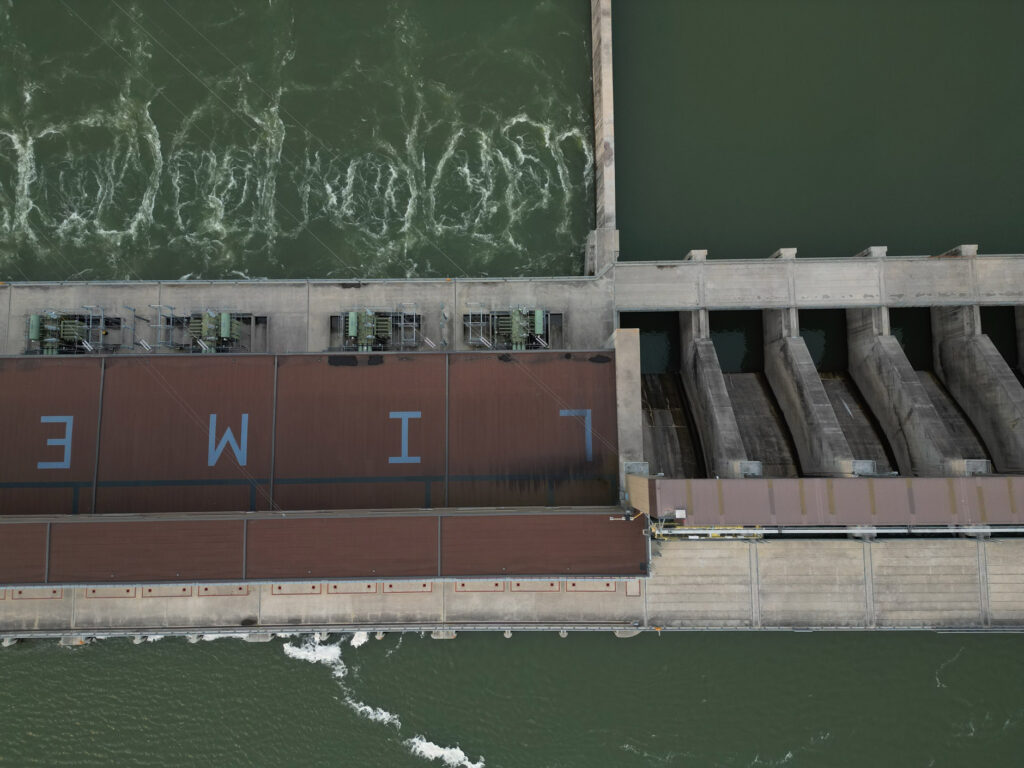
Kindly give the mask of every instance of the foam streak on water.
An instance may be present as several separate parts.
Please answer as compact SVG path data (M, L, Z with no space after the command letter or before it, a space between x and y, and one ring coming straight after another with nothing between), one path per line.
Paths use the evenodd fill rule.
M385 709L373 706L357 699L347 681L349 670L342 658L342 640L332 644L323 642L316 636L307 636L300 644L284 643L283 650L289 658L328 666L342 689L345 703L353 712L371 722L392 727L399 731L402 727L400 716ZM420 734L403 742L412 754L433 761L440 761L451 768L484 768L484 757L473 762L459 746L445 747L432 742ZM358 632L353 634L349 644L357 648L363 645L368 638L368 633Z

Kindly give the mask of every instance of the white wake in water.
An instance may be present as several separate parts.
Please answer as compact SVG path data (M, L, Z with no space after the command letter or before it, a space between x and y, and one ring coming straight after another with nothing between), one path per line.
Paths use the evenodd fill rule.
M348 674L348 668L342 658L342 639L335 643L323 643L315 636L309 636L299 644L289 642L284 644L283 650L289 658L327 666L341 687L344 694L344 702L355 713L368 720L401 731L402 725L399 716L387 710L367 704L355 698L351 689L344 681ZM418 734L402 742L412 754L430 761L439 761L450 768L484 768L485 761L482 755L475 762L458 746L441 746ZM369 639L368 632L358 632L351 635L350 646L359 647Z
M475 762L470 759L463 750L457 747L442 747L418 735L405 742L413 754L434 761L440 760L446 765L452 768L484 768L485 762L482 756Z

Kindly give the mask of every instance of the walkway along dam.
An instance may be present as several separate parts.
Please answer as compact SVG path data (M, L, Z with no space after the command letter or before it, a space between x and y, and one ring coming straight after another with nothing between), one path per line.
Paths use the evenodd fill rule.
M894 255L877 245L844 259L799 258L795 248L766 248L765 259L716 261L699 249L674 262L618 261L610 0L592 0L597 223L587 242L586 275L566 278L12 283L0 285L0 629L5 643L31 637L236 633L263 640L277 631L431 631L444 638L459 630L600 629L626 635L652 629L898 629L1021 630L1024 618L1024 254L986 254L970 243L933 255ZM757 329L755 364L731 365L716 334L728 313L744 313ZM673 362L655 370L642 340L652 317L670 330ZM806 323L824 312L842 360L825 367Z

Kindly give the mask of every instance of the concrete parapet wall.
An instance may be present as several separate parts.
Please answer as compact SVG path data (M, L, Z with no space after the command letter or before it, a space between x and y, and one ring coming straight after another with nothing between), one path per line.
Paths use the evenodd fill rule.
M619 487L623 493L627 491L625 466L626 462L639 462L644 460L643 451L643 417L641 383L641 369L639 329L616 329L613 338L613 344L616 355L615 381L617 416L619 471Z
M851 476L853 472L853 455L840 426L804 340L799 334L796 310L764 310L765 352L765 374L782 411L794 441L803 473L810 476Z
M679 541L653 544L653 570L650 579L505 578L342 581L320 580L254 584L190 583L162 585L0 588L0 634L3 638L159 634L266 637L271 632L360 630L365 631L549 630L784 629L1024 629L1024 540L943 540L885 541Z
M614 229L616 224L614 105L613 92L612 0L591 0L592 30L592 52L594 107L596 197L596 229Z
M881 425L892 448L900 474L911 476L959 476L965 473L964 457L959 455L945 426L895 337L889 335L887 311L883 308L870 309L847 309L849 372Z
M729 478L742 476L740 464L748 459L716 352L708 333L707 313L693 312L680 314L681 364L681 375L693 409L709 476Z
M988 336L982 333L978 306L936 307L931 310L935 371L978 431L990 453L997 471L1005 473L1024 473L1024 389Z
M978 256L974 258L931 258L901 257L837 258L715 259L668 262L618 262L615 272L616 306L620 311L718 309L821 308L1024 304L1024 257L1013 255Z

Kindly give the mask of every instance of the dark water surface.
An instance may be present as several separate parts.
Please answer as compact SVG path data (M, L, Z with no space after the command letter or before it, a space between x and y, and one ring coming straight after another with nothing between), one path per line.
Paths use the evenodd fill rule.
M21 644L0 654L0 765L437 766L539 767L575 766L1018 766L1024 743L1024 640L1012 635L713 633L650 635L623 641L606 634L516 634L508 641L497 634L463 634L454 642L392 636L357 647L302 649L299 638L256 646L229 639L191 645L171 639L136 647L126 640L110 640L72 651L50 643ZM325 664L287 657L283 642L296 643L299 656L319 656Z
M1011 253L1024 251L1024 151L1024 49L1018 37L1024 26L1024 4L1018 0L862 0L851 2L806 0L625 0L613 5L616 126L617 211L624 259L678 259L691 249L707 248L711 258L766 257L779 246L799 247L799 256L850 256L870 245L888 245L892 254L936 254L960 243L979 243L984 253Z

